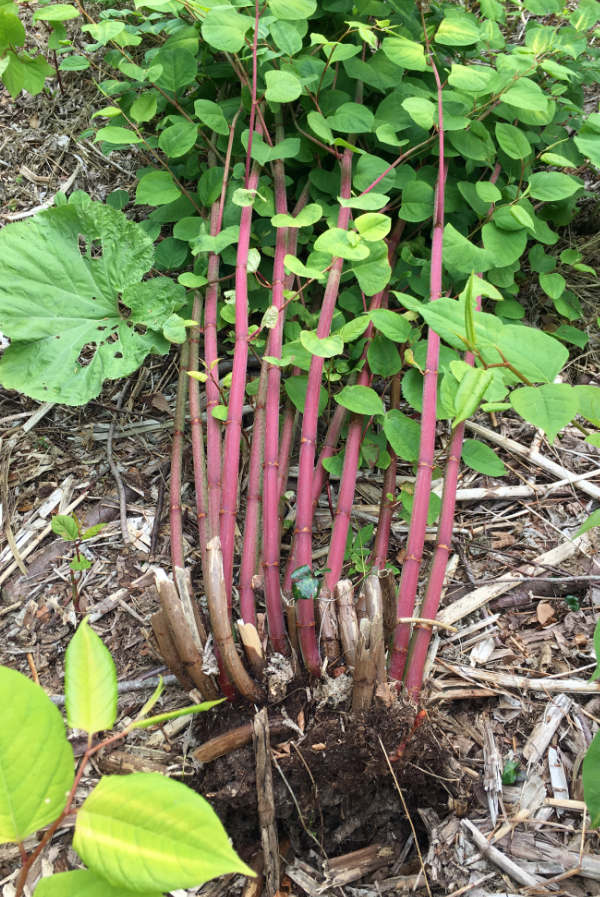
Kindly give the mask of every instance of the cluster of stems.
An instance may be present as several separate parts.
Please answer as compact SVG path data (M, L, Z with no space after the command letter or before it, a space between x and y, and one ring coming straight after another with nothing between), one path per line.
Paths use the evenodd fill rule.
M262 359L254 412L254 421L245 470L246 496L239 584L240 614L244 624L257 625L255 594L258 584L264 593L270 642L275 652L288 653L288 637L299 645L306 668L315 676L322 673L321 645L327 645L326 656L339 655L335 620L326 622L335 589L342 575L365 425L362 415L350 415L339 405L333 413L317 459L319 404L324 358L312 354L301 421L294 532L286 570L281 573L282 511L297 415L290 403L280 415L281 368ZM219 255L211 253L208 260L208 283L203 303L196 297L193 318L204 323L193 328L182 350L180 384L173 443L171 490L172 559L175 567L183 567L183 538L180 500L186 372L204 366L207 423L203 434L198 379L189 379L189 401L199 541L206 579L208 543L215 549L214 537L219 535L228 612L231 620L238 507L242 469L243 415L249 353L253 337L249 336L248 264L254 206L242 206L235 272L235 343L224 436L211 411L223 401L217 345L217 310ZM411 524L397 603L397 620L391 653L390 677L403 682L412 696L418 697L432 627L420 623L412 627L425 536L435 450L439 335L428 329L420 444ZM312 565L314 513L327 478L324 462L335 453L343 426L347 426L344 460L320 600L299 596L292 617L296 632L286 633L284 606L289 600L294 569ZM421 615L432 620L437 612L452 533L456 486L463 430L461 425L452 432L438 539ZM267 334L265 355L281 359L287 300L295 280L285 272L285 255L296 253L297 228L278 227L276 234L270 290L276 321ZM431 253L430 302L440 298L442 290L442 250L446 171L441 80L429 53L438 92L438 137L439 159ZM245 188L249 196L257 193L262 167L252 159L252 140L258 133L268 145L274 145L257 94L257 38L260 10L256 0L251 78L234 66L252 96L245 166ZM371 561L374 571L385 570L395 498L397 459L393 453L385 475L379 520ZM321 299L316 335L322 339L330 335L345 261L333 257ZM221 230L237 116L230 129L221 194L210 210L210 234L216 237ZM270 163L276 214L288 214L288 200L284 161ZM354 151L349 145L341 152L332 149L339 166L339 196L351 198ZM374 331L371 323L365 334L364 350L355 383L365 387L373 382L366 355ZM388 239L388 260L392 268L405 225L399 220ZM369 298L369 311L388 306L388 287ZM347 231L351 223L352 209L340 205L336 227ZM400 377L394 376L390 390L391 408L400 403ZM404 153L363 191L365 195L409 154ZM285 138L281 111L275 121L275 143ZM308 187L302 191L294 209L296 215L307 201ZM316 609L320 610L321 633L317 631ZM204 358L200 361L200 334L203 338Z

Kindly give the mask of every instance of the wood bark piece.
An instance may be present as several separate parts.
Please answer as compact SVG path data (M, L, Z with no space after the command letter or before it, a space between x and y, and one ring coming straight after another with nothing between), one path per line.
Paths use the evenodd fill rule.
M380 581L377 574L370 574L365 580L363 585L366 605L367 615L371 622L371 640L375 654L376 672L376 682L382 683L387 681L385 658L385 649L383 625L383 596Z
M184 666L180 658L169 628L167 618L165 612L161 609L152 615L151 620L152 627L158 646L159 651L161 656L170 670L174 673L180 683L186 690L190 690L195 684L187 674Z
M543 576L549 567L558 566L578 552L585 553L595 551L589 533L584 533L579 537L565 542L553 549L540 555L529 563L521 566L515 573L511 573L511 578L517 580L519 575L525 577L539 575ZM490 584L478 588L449 605L438 614L438 620L447 624L453 624L476 610L495 598L520 585L517 581L507 583L499 582Z
M189 612L187 616L174 583L170 580L164 570L157 568L155 572L155 584L160 598L161 606L167 620L173 643L186 673L205 699L215 699L219 697L219 692L211 677L205 674L203 670L203 655L198 633L193 619L190 626Z
M496 825L498 814L499 798L502 793L502 766L501 757L494 736L490 721L485 715L482 719L483 739L484 771L484 778L483 785L486 793L492 826Z
M464 818L461 822L462 826L466 829L477 848L483 856L503 871L507 873L513 880L527 887L536 887L542 883L541 879L530 874L522 869L512 860L497 848L489 844L487 839L471 821Z
M566 694L561 693L545 706L543 715L534 728L523 748L523 756L530 763L537 763L545 753L560 724L571 708L573 701Z
M354 590L351 580L346 579L337 582L334 593L338 611L338 621L343 653L346 662L349 666L354 667L356 658L356 646L359 634L357 617L354 605Z
M321 644L323 655L330 662L334 662L339 659L341 651L338 627L338 622L335 611L335 601L329 588L324 584L319 591L318 599L319 621L319 640Z
M396 850L391 845L373 844L366 847L326 861L325 866L325 881L319 890L321 894L330 888L341 887L352 882L359 880L369 873L392 863L396 855Z
M262 677L266 663L261 641L256 626L251 623L245 623L241 620L237 620L237 627L241 641L244 647L247 659L254 673L258 678Z
M207 580L205 584L209 609L211 628L216 645L220 652L223 662L228 674L238 691L249 700L258 703L263 703L266 698L264 690L252 680L243 665L236 650L231 631L227 603L227 598L220 539L216 536L209 541L207 547Z
M600 486L590 483L579 474L574 473L547 458L534 448L529 448L495 431L471 421L466 421L466 427L481 437L525 459L561 480L569 483L597 500L600 500Z
M366 618L360 621L359 630L359 636L357 644L352 699L352 712L355 714L369 708L372 702L377 673L377 644L374 637L379 627L377 623L374 627L371 621Z
M198 762L207 763L226 755L251 742L253 735L253 726L251 722L229 730L210 739L193 751L193 756ZM284 720L278 718L270 722L270 729L275 735L286 731L287 727Z
M258 811L263 852L265 885L266 897L275 897L279 888L280 877L279 848L275 816L274 794L271 761L268 710L264 708L255 715L253 722L253 739L256 767L256 784Z
M450 664L444 661L436 661L445 669L458 675L467 680L487 682L501 690L508 688L531 690L543 693L572 693L592 695L600 695L600 682L596 681L592 682L575 678L551 679L546 677L534 678L501 672L495 672L459 665ZM444 698L443 687L443 682L441 682L442 689L434 685L441 692L434 696L439 699Z
M390 644L396 626L397 610L397 586L393 574L391 570L383 570L378 573L382 593L383 607L384 646Z

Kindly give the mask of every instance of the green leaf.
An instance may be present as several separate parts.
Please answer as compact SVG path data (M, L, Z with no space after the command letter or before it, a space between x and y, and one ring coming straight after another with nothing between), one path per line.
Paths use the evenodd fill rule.
M497 268L509 266L519 259L524 253L528 239L528 234L526 230L519 230L511 232L501 229L492 221L485 224L482 229L482 241L490 262Z
M531 154L531 147L524 133L516 126L502 122L497 122L495 128L495 133L497 141L501 149L512 159L525 159Z
M495 266L485 250L477 247L459 232L452 224L447 223L444 230L443 251L444 265L465 274L470 274L474 271L486 271Z
M504 464L492 449L484 443L471 439L465 439L463 443L462 454L461 456L463 461L468 467L481 473L490 476L498 477L506 474L507 470Z
M564 173L551 171L552 172L538 172L529 176L529 186L531 195L536 199L554 202L568 198L578 191L583 186L580 181Z
M391 269L388 259L388 251L384 240L369 245L369 255L365 260L354 261L352 269L361 290L368 296L374 295L384 289L390 281L391 275Z
M286 378L284 384L285 391L289 399L300 412L304 412L308 380L308 377L304 375L294 375ZM328 399L327 391L321 386L319 401L319 414L322 414L327 405Z
M73 71L81 71L86 70L90 67L90 63L88 59L80 55L71 55L62 58L59 65L59 70L68 72Z
M592 113L588 117L579 130L578 134L574 138L574 143L582 154L591 161L593 165L600 168L600 113Z
M0 666L0 700L3 711L2 727L0 727L0 843L23 841L26 837L56 819L63 810L74 779L73 751L67 739L65 728L60 713L41 688L17 671Z
M170 347L160 334L163 320L184 303L185 290L164 277L140 282L153 264L153 244L140 226L109 206L91 202L86 205L72 203L44 211L28 221L6 225L0 232L0 330L13 341L0 358L0 382L6 389L16 389L40 401L83 404L99 394L104 380L125 377L137 369L150 352L166 353ZM127 316L120 311L120 304L130 310ZM145 333L135 325L144 325Z
M585 31L596 25L600 17L600 4L595 0L579 0L577 7L570 13L569 20L571 25L578 31Z
M434 188L428 183L421 180L416 180L408 183L403 190L402 195L402 203L399 214L400 218L405 221L414 222L426 221L432 217L434 202Z
M374 116L368 107L358 103L348 102L338 107L334 114L327 117L327 124L332 130L341 131L347 134L354 134L368 132L372 130L374 122Z
M364 314L356 317L347 322L340 328L339 333L344 342L351 342L355 340L363 334L369 325L370 321L370 314Z
M33 16L33 21L42 20L52 22L60 22L79 17L80 13L73 5L69 4L58 3L52 5L46 6L40 9L36 10Z
M574 534L573 538L577 538L587 531L600 525L600 508L590 514L584 522ZM591 679L596 679L600 678L600 668L598 665L598 659L599 655L598 650L598 645L596 636L600 637L597 623L594 637L594 641L597 665L596 669Z
M41 879L34 893L34 897L135 897L152 897L161 897L161 893L156 890L140 892L133 892L129 889L120 886L114 887L103 878L88 870L77 870L50 875Z
M89 33L92 38L98 43L104 45L119 36L125 29L125 22L110 20L106 20L98 23L83 25L80 30Z
M420 427L418 422L396 409L392 409L385 414L383 428L385 435L394 453L403 460L412 463L417 461L419 455L420 435Z
M74 541L79 538L79 527L75 518L71 515L54 515L51 520L51 527L52 531L66 541Z
M82 532L80 537L82 541L90 540L100 533L104 529L107 524L105 523L99 523L92 526Z
M427 67L426 59L423 44L413 41L401 36L385 37L382 43L382 51L392 63L406 69L420 71L425 71Z
M371 387L356 385L344 387L335 397L337 403L354 413L359 414L372 415L383 414L385 410L381 399L377 393Z
M566 324L562 324L553 331L553 337L577 346L582 349L586 347L589 341L589 338L587 334L575 327Z
M324 278L324 271L318 268L314 268L304 265L296 256L289 254L285 254L284 263L286 273L290 273L300 277L321 280Z
M193 148L196 142L198 133L198 125L181 117L178 121L164 129L159 136L158 144L160 149L170 158L176 158L182 156Z
M453 428L473 415L477 409L486 391L493 381L493 375L492 371L476 368L471 368L465 371L454 397L455 416L452 422Z
M411 326L408 320L401 314L388 309L375 309L368 314L375 328L389 339L395 342L402 343L407 341L411 333Z
M239 13L233 7L225 5L211 6L202 23L201 28L202 36L207 43L216 50L233 53L239 52L244 45L246 32L252 24L250 17Z
M0 9L0 53L9 47L19 47L23 45L25 41L25 29L18 16Z
M196 117L206 126L216 133L227 137L229 133L229 127L223 113L222 109L217 103L207 99L199 99L194 102L194 109Z
M131 129L118 126L106 126L98 130L94 139L94 142L102 141L107 143L121 145L132 145L142 143L143 141L142 137L138 135Z
M425 130L429 131L433 126L437 109L431 101L421 96L409 97L403 100L401 105L417 125Z
M590 827L595 830L600 824L600 731L597 732L588 749L583 761L582 772L584 799L590 815Z
M101 640L88 624L88 616L80 624L70 642L65 655L65 702L68 725L72 728L80 729L90 734L104 730L111 730L116 720L117 712L117 680L115 664L110 653Z
M513 107L535 111L546 112L548 99L539 85L530 79L525 77L521 77L515 82L514 86L511 87L502 94L502 101Z
M79 558L75 557L71 560L69 564L69 568L75 572L84 571L91 568L92 564L84 555L80 555Z
M518 325L506 325L502 329L496 341L505 358L530 381L545 382L551 383L567 362L569 353L567 349L549 335L545 333L526 326Z
M402 359L394 342L388 339L380 333L376 333L370 343L367 353L367 360L371 371L375 376L389 377L393 376L401 370L403 365Z
M539 279L540 285L547 295L554 300L558 299L563 293L566 286L566 282L564 277L558 273L551 273L547 274L540 274Z
M317 10L317 4L316 0L269 0L269 6L272 13L277 19L290 20L295 21L309 18Z
M319 236L315 242L314 247L316 251L326 253L334 257L339 257L350 260L359 260L367 258L370 255L368 246L360 241L360 237L356 234L337 227L333 227L326 231Z
M295 216L288 214L278 214L271 218L271 224L275 227L288 227L297 228L313 226L322 216L323 212L321 205L315 203L311 203L301 209L299 213Z
M265 94L266 101L282 103L292 102L300 97L302 93L302 83L298 77L290 71L270 70L265 73L265 78L267 87Z
M355 197L347 198L338 197L338 201L343 208L349 208L370 211L375 211L380 209L386 205L389 201L389 196L382 194L374 192L359 195Z
M165 722L185 716L198 713L205 712L222 703L227 699L222 698L180 708L176 710L166 712L149 717L136 719L131 725L131 729L145 729L157 725L161 725ZM140 716L143 717L143 711L140 711ZM152 701L152 706L155 702L156 701Z
M171 175L167 171L154 170L142 176L137 186L135 204L140 205L160 206L165 205L174 201L182 195L180 190L175 184Z
M476 43L480 40L480 31L475 19L467 14L453 11L452 14L443 19L435 35L435 41L440 44L447 46L467 46Z
M600 677L600 617L595 626L593 638L594 651L596 662L596 668L590 678L590 681L597 681ZM597 515L597 519L600 520L599 508L595 513L594 511L588 520L595 515Z
M344 343L343 339L339 333L323 338L319 338L313 331L302 331L300 334L300 342L311 355L315 355L322 358L328 358L340 355L343 351Z
M544 431L552 444L559 430L570 423L578 412L578 404L576 396L571 385L550 383L537 387L526 387L513 391L510 396L510 400L513 407L525 420Z
M490 91L490 85L494 78L494 70L482 66L468 65L468 66L452 62L451 71L448 79L449 85L458 90L474 94L486 93Z
M356 228L362 238L368 242L376 242L385 238L390 231L392 222L388 216L377 213L366 213L357 217L354 222Z
M334 140L333 133L326 120L322 114L315 111L310 111L307 116L307 120L310 127L314 134L323 141L328 144L332 144Z
M153 92L148 91L138 94L131 107L130 114L134 121L139 124L152 120L156 113L157 109L157 95Z
M196 56L191 52L183 47L171 48L164 46L152 60L153 64L161 67L161 74L155 79L158 86L174 93L181 91L195 82L198 74L198 66Z
M592 385L580 385L574 387L574 391L577 398L579 414L595 426L600 428L600 388Z
M138 891L149 890L167 891L197 886L214 877L228 873L255 874L231 848L227 834L210 805L199 795L181 783L157 773L139 773L126 776L108 776L103 778L84 802L77 815L73 845L85 863L96 873L106 878L110 884Z

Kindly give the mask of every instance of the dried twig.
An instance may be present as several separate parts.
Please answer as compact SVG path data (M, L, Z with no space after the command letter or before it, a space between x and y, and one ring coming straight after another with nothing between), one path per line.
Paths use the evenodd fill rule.
M256 764L256 785L258 812L264 861L264 872L267 897L274 897L278 893L280 874L278 837L275 819L275 809L270 748L269 725L267 709L265 707L255 715L253 723L253 740Z

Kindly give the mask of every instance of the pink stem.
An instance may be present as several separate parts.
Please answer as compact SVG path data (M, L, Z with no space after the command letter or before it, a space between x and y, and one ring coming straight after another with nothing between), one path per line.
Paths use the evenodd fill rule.
M189 377L188 382L189 406L196 503L196 513L203 572L206 570L207 518L207 493L206 466L200 404L199 383L196 379ZM189 341L190 348L189 367L192 371L198 370L199 354L199 335L200 329L197 325L190 330ZM192 313L193 320L200 320L201 310L201 303L199 294L195 292Z
M171 560L173 567L184 567L183 535L181 498L183 443L184 438L186 386L189 352L189 344L187 340L181 348L179 374L173 436L171 448L170 495Z
M248 354L248 308L247 265L251 232L252 206L244 206L241 211L239 240L237 251L235 281L235 344L222 467L220 539L222 547L224 574L229 606L230 610L233 574L234 536L237 510L240 447L242 423L242 412L245 392ZM253 165L247 186L249 190L257 190L260 166Z
M312 486L312 494L313 508L315 510L321 494L327 477L327 473L322 462L328 458L332 457L337 447L340 433L347 414L347 409L338 404L329 422L329 424L315 470Z
M264 527L263 544L264 588L270 639L274 650L280 653L286 653L287 649L280 580L280 537L279 508L280 490L278 481L279 461L279 417L281 370L277 365L269 364L267 375L268 379L266 409L264 464ZM284 260L288 244L288 228L277 228L272 287L272 304L279 312L276 325L269 334L266 354L279 359L282 352L284 313L284 283L285 279ZM287 202L283 161L278 161L273 164L276 214L287 214Z
M267 394L267 372L266 365L263 361L260 374L259 387L256 398L249 464L243 546L240 570L240 611L244 623L256 624L255 600L252 580L258 566L259 536L259 522L262 497L262 467L264 447L265 423L265 409Z
M297 566L307 565L312 566L312 531L313 511L311 486L313 477L321 379L323 367L323 359L313 355L311 359L303 418L299 462L296 516L296 548L295 555ZM297 621L300 644L305 664L314 676L320 676L320 659L315 627L314 601L310 599L299 599L297 605ZM344 259L334 258L331 266L323 300L316 336L323 339L329 335L337 298ZM340 195L344 198L350 198L351 185L352 151L346 148L342 158ZM350 217L350 209L340 207L337 224L340 229L347 229ZM286 582L284 586L288 589L292 583Z
M423 619L434 620L437 616L452 539L458 477L464 435L465 421L456 426L450 445L445 475L436 545L424 599L420 615ZM409 696L417 701L421 690L426 659L432 632L430 625L416 623L412 639L410 662L407 669L405 683ZM502 167L497 163L490 178L491 183L496 183ZM463 360L472 367L474 363L474 354L468 351ZM481 296L477 296L476 311L481 311Z
M406 558L403 566L399 591L397 609L398 618L412 617L414 609L426 530L434 457L436 425L437 380L440 338L430 327L428 333L426 363L423 387L423 401L419 455ZM446 166L444 155L444 141L442 87L438 71L431 55L430 60L437 86L438 106L439 157L430 270L430 302L440 298L442 283L442 260ZM410 623L398 623L395 630L389 677L398 681L403 680L411 631Z
M207 444L206 448L207 462L208 506L208 537L212 538L219 534L219 518L221 495L221 424L212 416L212 409L220 403L217 334L218 296L218 280L220 264L220 256L215 253L209 253L207 274L208 282L205 298L204 321L204 348L207 379L206 384L207 414ZM214 202L211 209L210 232L212 236L218 235L221 230L236 123L240 112L234 116L231 126L225 160L222 185L220 198ZM209 157L209 164L214 164L214 160Z
M397 457L389 445L390 463L384 474L383 490L376 535L372 556L373 566L378 570L383 570L386 564L389 545L389 538L395 502L397 467ZM390 408L399 408L401 389L400 374L396 374L392 381ZM390 494L392 498L388 498Z

